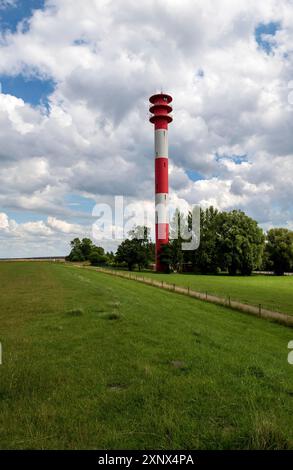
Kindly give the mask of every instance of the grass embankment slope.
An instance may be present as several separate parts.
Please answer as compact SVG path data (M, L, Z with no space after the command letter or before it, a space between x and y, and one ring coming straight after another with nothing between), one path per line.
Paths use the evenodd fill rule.
M80 449L89 448L112 449L126 448L135 449L162 449L293 448L293 369L287 362L288 344L293 332L288 328L220 307L130 281L91 271L52 263L0 263L1 308L0 313L0 340L3 346L3 363L0 367L0 448L43 449Z
M148 272L135 272L135 275L147 276L158 280L162 280L168 283L190 288L197 291L223 297L230 296L232 300L236 300L244 303L258 306L260 304L265 308L270 310L293 315L293 276L277 276L263 275L241 276L215 275L173 274L163 274Z

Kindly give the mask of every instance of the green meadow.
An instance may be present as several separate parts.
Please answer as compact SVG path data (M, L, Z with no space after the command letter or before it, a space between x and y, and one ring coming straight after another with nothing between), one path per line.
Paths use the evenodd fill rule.
M244 303L258 306L260 304L265 308L275 311L293 315L293 276L277 276L265 275L239 276L215 275L175 274L177 273L167 274L155 273L148 271L143 272L134 272L135 275L146 276L172 284L185 287L189 287L194 290L201 292L224 297L230 296L232 300L240 301Z
M0 449L293 449L293 366L288 364L288 342L293 340L292 329L218 306L135 282L64 264L39 262L0 262L0 339L3 351L0 369ZM270 280L275 289L273 294L263 278L252 277L241 291L236 279L208 277L171 275L178 282L186 282L199 290L213 285L216 293L222 292L227 281L227 293L241 295L243 300L257 302L263 291L269 303L275 302L287 309L290 305L290 287L293 279L282 278ZM252 294L258 282L257 294Z

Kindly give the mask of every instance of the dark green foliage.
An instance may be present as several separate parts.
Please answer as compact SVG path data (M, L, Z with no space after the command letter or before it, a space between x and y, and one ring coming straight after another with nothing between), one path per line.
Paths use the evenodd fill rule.
M182 237L182 230L184 230L184 226L188 225L185 217L177 209L170 224L170 235L172 240L165 254L163 252L163 257L169 257L169 265L173 271L182 272L184 260L184 253L182 250L182 243L187 242Z
M200 244L198 249L193 251L181 251L182 238L175 239L169 244L172 252L170 257L172 269L180 272L183 266L191 265L193 271L205 274L212 273L217 273L221 271L228 271L231 276L240 273L243 275L250 275L252 270L260 267L261 263L264 246L264 237L262 229L259 228L257 222L246 215L241 211L219 212L216 208L211 207L200 212ZM176 217L180 218L177 213ZM191 225L190 219L188 224Z
M227 269L230 275L236 275L238 272L244 275L250 275L253 269L257 269L261 266L261 262L265 239L262 229L259 228L257 222L247 216L244 212L235 210L231 212L225 212L219 213L218 217L217 230L218 230L216 239L217 255L219 263L219 267L223 270Z
M102 247L95 246L93 242L88 238L84 238L81 240L78 238L73 239L70 244L71 246L71 251L69 255L66 259L67 261L76 262L90 261L92 265L96 266L108 264L110 260L113 260L114 253L106 254Z
M149 236L149 229L146 227L137 226L131 231L129 233L130 238L123 241L119 246L116 253L116 263L126 263L128 270L132 271L137 264L140 271L143 267L147 267L153 258L154 245L151 242Z
M266 264L264 268L271 269L278 275L283 275L287 271L291 271L293 268L293 231L283 228L275 228L268 231L267 236L267 241L265 251L266 256L265 259Z
M191 252L186 252L185 255L186 261L191 261L194 270L204 274L211 273L216 273L220 265L219 258L218 236L219 234L219 213L216 208L211 207L200 211L200 244L198 250Z
M200 211L200 245L196 251L182 251L182 243L187 241L180 234L183 225L191 227L191 214L188 215L188 224L181 213L177 211L170 225L171 242L163 247L160 256L160 261L166 267L165 272L175 271L180 273L185 269L204 274L216 274L220 272L228 272L231 276L239 273L243 275L250 275L252 271L262 268L271 270L280 275L293 269L293 232L286 229L273 229L268 232L266 246L264 233L255 221L240 210L234 210L230 212L221 212L212 207ZM137 266L139 270L146 268L154 261L155 246L150 240L148 227L138 226L129 232L129 238L123 241L118 248L115 256L112 252L105 254L103 248L95 246L89 238L75 238L71 243L71 251L66 260L76 262L90 261L92 265L98 266L107 264L125 266L131 271ZM179 236L175 236L179 227Z
M88 258L91 263L91 265L96 266L103 265L107 264L108 260L108 258L105 254L104 249L101 247L95 247L91 252Z

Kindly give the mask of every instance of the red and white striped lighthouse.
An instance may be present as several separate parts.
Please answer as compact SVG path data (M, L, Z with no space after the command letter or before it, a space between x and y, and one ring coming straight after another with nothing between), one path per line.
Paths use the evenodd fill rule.
M172 122L173 118L169 115L172 111L170 104L172 101L172 97L162 93L151 96L150 100L151 104L150 111L153 114L150 118L150 122L154 124L155 130L155 181L156 227L156 271L163 271L165 267L160 260L161 247L169 242L169 225L168 202L169 197L168 178L168 124Z

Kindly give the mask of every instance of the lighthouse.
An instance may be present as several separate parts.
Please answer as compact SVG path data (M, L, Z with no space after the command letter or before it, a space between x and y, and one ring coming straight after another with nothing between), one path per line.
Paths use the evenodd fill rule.
M151 96L149 100L151 104L150 111L152 114L149 121L154 124L155 146L155 220L156 228L155 232L156 236L156 272L164 271L165 267L160 259L161 250L163 245L169 243L169 217L168 210L169 196L168 173L168 126L173 120L170 114L172 111L170 104L172 101L172 96L162 93Z

